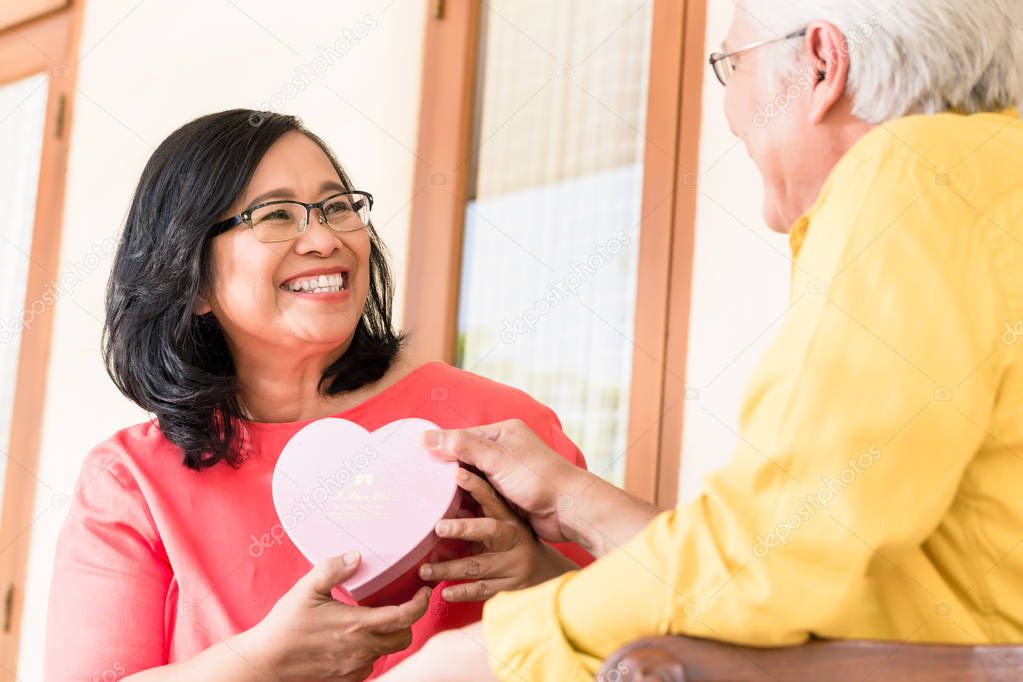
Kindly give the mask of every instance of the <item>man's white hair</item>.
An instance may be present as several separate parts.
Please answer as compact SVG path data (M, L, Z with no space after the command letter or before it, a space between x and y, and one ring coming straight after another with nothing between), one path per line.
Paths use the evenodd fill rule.
M936 113L956 108L967 113L995 111L1019 105L1023 99L1023 0L743 0L737 12L746 12L767 38L783 36L819 19L834 24L846 37L850 55L849 91L854 101L855 115L875 123L906 115ZM774 53L782 76L788 79L807 64L793 64L793 43L782 43Z

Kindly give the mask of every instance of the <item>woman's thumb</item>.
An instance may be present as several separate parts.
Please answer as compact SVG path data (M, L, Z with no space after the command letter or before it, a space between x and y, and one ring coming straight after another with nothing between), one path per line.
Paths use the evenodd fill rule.
M315 565L307 575L309 587L313 592L325 597L330 597L331 590L338 584L350 578L358 569L360 562L360 556L357 552L351 551L339 556L331 557Z

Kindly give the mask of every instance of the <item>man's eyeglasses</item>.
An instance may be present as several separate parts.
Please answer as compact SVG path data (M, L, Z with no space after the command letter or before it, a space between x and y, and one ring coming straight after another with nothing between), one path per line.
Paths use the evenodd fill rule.
M281 242L296 238L308 228L312 209L319 209L318 221L336 232L349 232L366 228L369 224L373 198L368 192L354 191L335 194L313 204L290 200L275 200L253 206L232 217L216 223L213 227L214 237L242 222L252 229L255 237L262 242Z
M728 81L735 68L733 58L742 53L764 46L805 36L807 31L805 27L782 37L765 40L750 44L728 53L716 52L710 55L709 62L718 80L723 86L727 86Z

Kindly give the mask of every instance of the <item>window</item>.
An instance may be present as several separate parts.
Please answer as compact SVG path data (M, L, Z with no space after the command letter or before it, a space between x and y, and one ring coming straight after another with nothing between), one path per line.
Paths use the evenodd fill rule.
M58 271L65 168L80 25L80 3L34 1L6 4L0 11L0 154L6 161L0 169L0 199L4 204L4 220L0 226L0 373L0 478L3 482L0 522L0 601L0 627L5 635L0 664L13 678L17 670L27 564L35 500L41 424L52 324L52 305Z
M0 225L0 376L13 379L16 375L22 332L32 325L33 306L26 305L26 292L44 131L48 76L44 74L36 74L0 85L0 148L7 160L0 169L0 203L4 208L5 219ZM14 380L5 380L0 385L0 442L6 454L9 443L14 394ZM6 469L7 457L0 457L0 481Z
M678 479L689 274L691 269L693 194L684 179L695 167L703 61L703 3L672 0L547 3L540 0L494 0L486 2L433 3L424 48L424 72L416 192L413 202L406 318L413 354L422 359L442 359L523 389L553 408L595 472L651 500L673 505Z

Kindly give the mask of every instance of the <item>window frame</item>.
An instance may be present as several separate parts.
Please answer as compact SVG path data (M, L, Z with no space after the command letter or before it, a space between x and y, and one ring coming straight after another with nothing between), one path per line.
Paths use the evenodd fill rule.
M34 2L28 7L0 10L0 85L46 71L49 77L42 147L24 309L34 301L43 299L45 290L59 278L60 251L67 163L79 48L81 39L83 0L64 2ZM11 419L0 526L0 573L3 589L0 601L0 665L16 677L21 637L21 627L35 507L40 446L54 314L52 306L34 318L31 326L21 331Z
M664 508L676 505L681 460L687 346L696 212L698 160L707 0L653 0L638 276L624 488ZM409 354L418 361L440 360L451 363L455 360L464 220L473 161L471 144L483 0L452 3L430 0L427 4L417 158L414 174L403 323L410 332ZM661 150L675 150L673 158Z

